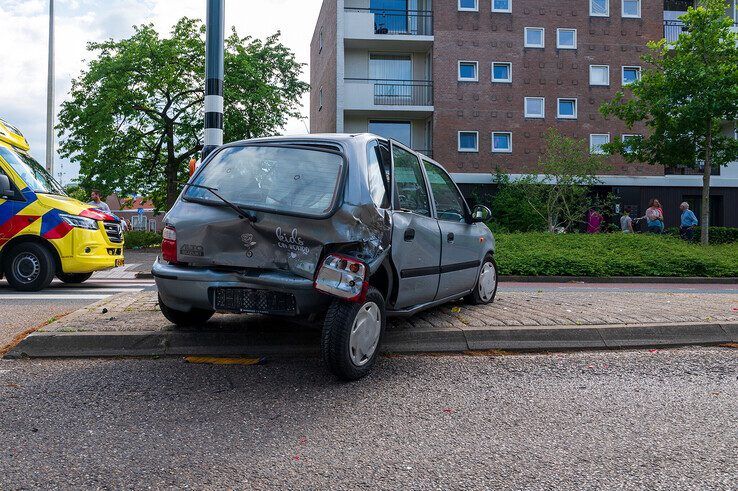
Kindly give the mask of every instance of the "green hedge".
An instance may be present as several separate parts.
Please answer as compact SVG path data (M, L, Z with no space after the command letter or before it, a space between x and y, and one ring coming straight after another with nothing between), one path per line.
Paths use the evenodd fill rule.
M519 234L497 234L497 259L501 274L508 275L555 276L650 276L673 277L695 276L702 277L738 277L738 244L712 245L707 247L691 244L677 238L644 234L570 234L521 233Z
M125 232L125 247L129 249L152 248L160 247L162 240L161 234L153 232L136 231Z
M709 232L709 238L710 244L716 245L725 244L734 244L738 243L738 228L726 227L710 227ZM698 243L700 242L701 231L701 227L695 227L694 232L693 242ZM665 232L669 235L675 237L679 237L679 228L674 227L672 228L668 228Z

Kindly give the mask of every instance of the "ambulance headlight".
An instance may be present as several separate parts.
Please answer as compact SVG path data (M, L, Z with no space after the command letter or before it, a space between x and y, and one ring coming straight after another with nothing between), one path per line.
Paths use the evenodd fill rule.
M91 230L98 230L98 226L96 221L89 218L74 215L60 214L60 218L69 225L73 227Z

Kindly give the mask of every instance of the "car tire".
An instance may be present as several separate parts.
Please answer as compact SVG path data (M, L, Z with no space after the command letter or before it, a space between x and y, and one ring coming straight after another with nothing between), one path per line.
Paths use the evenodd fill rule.
M93 273L59 273L55 276L61 281L66 284L80 284L85 282L91 277Z
M330 372L340 379L346 381L353 381L363 378L371 372L377 360L386 323L385 299L379 291L371 286L363 302L334 301L327 312L322 333L321 348L322 359Z
M496 262L491 254L488 254L483 261L479 271L477 280L474 289L465 299L466 302L475 305L484 305L493 302L496 296L498 284L498 270Z
M45 289L51 284L56 272L56 262L50 250L44 245L32 242L18 244L9 251L4 260L3 268L5 276L11 287L18 291L35 292Z
M184 328L200 327L208 321L215 313L213 310L200 309L194 308L188 312L177 310L167 306L162 300L159 294L158 299L159 306L162 313L167 320L176 326Z

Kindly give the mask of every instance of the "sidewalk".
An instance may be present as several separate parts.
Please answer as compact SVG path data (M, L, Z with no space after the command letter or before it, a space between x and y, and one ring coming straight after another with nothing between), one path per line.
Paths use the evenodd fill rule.
M686 294L599 292L502 292L495 303L485 306L470 306L460 303L443 306L408 319L390 320L384 340L384 352L445 352L498 349L512 350L599 349L641 346L668 346L738 342L738 296L727 294ZM296 325L289 320L256 315L216 315L204 329L186 331L174 329L158 311L156 292L117 295L78 311L42 328L11 351L10 356L90 356L212 354L291 355L317 352L320 331L317 327Z

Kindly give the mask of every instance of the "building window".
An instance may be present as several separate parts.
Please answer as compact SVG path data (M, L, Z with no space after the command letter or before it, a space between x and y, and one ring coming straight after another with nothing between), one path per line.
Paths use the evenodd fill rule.
M323 87L321 86L319 90L319 106L318 110L321 111L323 107Z
M492 11L494 12L511 13L512 9L512 0L492 0Z
M607 153L605 151L602 147L610 142L610 134L590 134L590 153L593 154L603 155Z
M526 118L545 118L545 98L541 97L525 97L524 102L524 113Z
M478 11L478 0L458 0L458 11Z
M576 29L560 28L557 31L557 49L577 49L577 33Z
M492 132L492 153L512 153L512 132Z
M492 62L492 82L497 82L508 83L512 82L512 64L508 62Z
M623 66L622 69L622 85L628 85L640 80L641 74L641 67L631 66Z
M324 45L324 29L325 28L321 27L319 33L319 53L321 53L323 49Z
M478 81L478 62L474 61L458 61L458 81L471 81L475 82Z
M590 86L609 86L610 82L609 78L610 76L610 69L609 65L590 65Z
M545 44L544 35L545 31L544 28L530 27L526 27L524 37L525 35L525 47L532 48L544 48Z
M603 17L609 17L609 0L590 0L590 16Z
M641 135L637 134L624 134L620 137L623 144L623 149L625 153L630 153L634 151L633 144L641 139Z
M561 119L577 119L577 99L573 98L559 98L557 101L557 117Z
M458 152L478 152L478 132L474 131L458 131Z
M631 18L641 18L641 0L622 0L622 17Z

